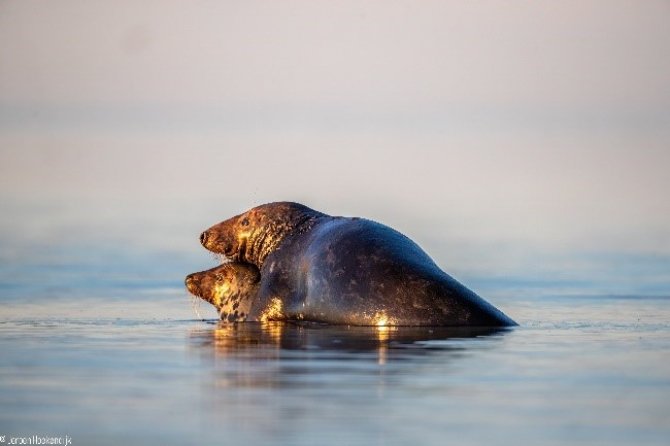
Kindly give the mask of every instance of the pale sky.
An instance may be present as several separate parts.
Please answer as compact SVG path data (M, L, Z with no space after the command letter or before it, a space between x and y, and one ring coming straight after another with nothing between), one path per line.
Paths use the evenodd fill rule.
M126 1L62 1L2 0L0 4L0 204L50 202L44 221L58 221L79 202L102 209L88 218L134 219L140 211L165 215L174 207L204 226L260 203L280 199L301 201L325 212L375 218L402 229L413 228L424 238L523 241L537 245L552 244L570 247L670 253L670 1ZM13 216L5 215L4 227L11 227Z

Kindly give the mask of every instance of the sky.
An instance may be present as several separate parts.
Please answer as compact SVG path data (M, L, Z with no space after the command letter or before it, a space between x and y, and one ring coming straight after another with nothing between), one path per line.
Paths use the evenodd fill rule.
M0 205L4 207L0 231L5 238L19 236L35 240L68 235L75 222L91 233L140 232L143 239L159 243L169 234L188 232L189 247L201 229L255 205L276 200L299 201L329 214L366 216L388 224L448 256L448 246L506 246L507 252L535 249L670 254L670 5L668 1L255 1L65 1L0 0Z

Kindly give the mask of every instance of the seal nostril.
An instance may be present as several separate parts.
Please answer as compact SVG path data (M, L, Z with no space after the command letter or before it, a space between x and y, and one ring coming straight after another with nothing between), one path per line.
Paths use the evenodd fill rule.
M206 245L205 244L207 240L207 232L205 231L201 233L200 237L200 241L202 245Z
M198 282L192 273L185 278L185 285L187 290L192 294L197 295L198 293Z

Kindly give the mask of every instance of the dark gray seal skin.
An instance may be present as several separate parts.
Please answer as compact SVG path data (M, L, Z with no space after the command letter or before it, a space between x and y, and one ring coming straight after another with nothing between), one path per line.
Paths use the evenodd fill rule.
M260 317L264 320L314 321L335 324L362 325L503 327L517 325L514 321L443 271L433 261L418 245L402 234L384 225L367 219L329 216L297 203L278 202L259 206L211 227L201 234L201 242L206 249L223 255L236 262L250 263L258 267L262 278L258 293L259 305L270 310Z
M260 272L256 266L245 263L229 262L205 271L193 273L187 276L185 280L186 287L190 293L206 301L215 306L220 315L221 320L228 322L258 321L264 309L259 307L258 293L260 282Z

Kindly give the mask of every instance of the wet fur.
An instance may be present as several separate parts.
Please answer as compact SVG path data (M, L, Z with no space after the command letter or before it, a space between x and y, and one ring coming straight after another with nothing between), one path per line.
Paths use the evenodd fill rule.
M233 262L229 262L208 270L191 274L185 280L187 288L192 294L208 302L216 307L221 319L228 322L237 322L258 320L259 309L255 307L257 299L260 276L258 269L254 265Z

